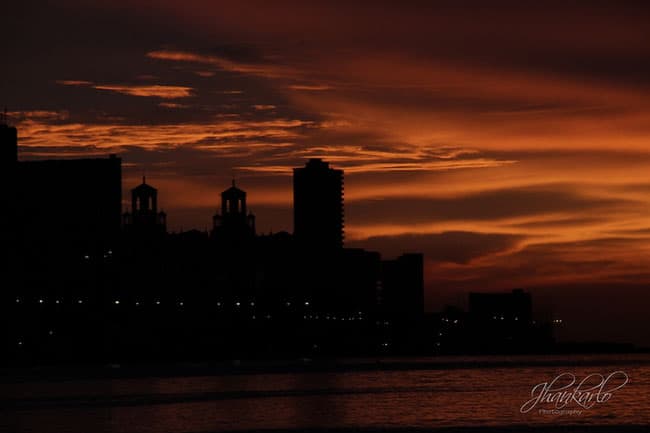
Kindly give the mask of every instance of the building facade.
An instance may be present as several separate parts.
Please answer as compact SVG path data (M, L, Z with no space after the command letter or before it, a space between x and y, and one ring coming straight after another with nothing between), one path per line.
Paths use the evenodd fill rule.
M293 176L294 234L298 243L304 247L315 250L328 250L339 249L343 247L344 239L344 171L330 168L328 163L318 159L310 159L304 167L294 169Z

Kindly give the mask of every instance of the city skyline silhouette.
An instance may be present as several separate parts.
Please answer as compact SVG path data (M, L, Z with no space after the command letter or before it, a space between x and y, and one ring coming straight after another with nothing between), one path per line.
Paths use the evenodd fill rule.
M248 194L258 233L292 232L292 170L311 158L320 158L346 173L345 243L350 246L367 248L394 259L405 243L425 253L426 308L438 312L448 304L467 306L466 292L528 289L535 295L538 306L566 318L574 317L568 339L650 342L648 317L643 307L650 282L648 168L648 46L645 42L647 9L643 4L563 4L555 0L543 7L520 7L510 0L488 5L472 0L468 8L448 1L402 5L383 3L375 8L353 3L338 7L318 0L302 4L286 0L271 10L259 3L210 5L200 0L152 6L142 0L85 5L75 0L56 3L29 0L6 5L6 31L12 40L3 47L9 63L0 82L1 106L20 134L20 160L94 158L115 154L123 159L123 206L130 206L127 195L143 176L160 191L160 209L168 213L167 231L211 230L222 192L235 177ZM610 318L592 325L593 316Z
M650 2L589 0L529 2L518 0L274 0L21 0L2 3L0 93L0 433L243 433L404 433L408 431L439 433L646 433L650 424L650 82Z
M140 184L130 188L130 206L122 213L122 159L114 155L93 159L55 159L23 162L18 159L16 129L2 124L3 174L7 188L2 235L6 263L5 280L12 283L2 302L6 318L2 342L16 360L69 359L174 359L180 355L208 359L234 356L263 357L302 353L313 356L388 354L513 353L547 353L565 349L555 343L565 321L555 313L534 311L530 293L519 290L469 294L467 311L452 305L438 312L425 309L424 256L405 243L398 258L382 258L379 252L344 246L344 172L318 157L293 170L294 202L294 231L259 234L245 192L235 182L220 194L221 202L209 231L167 232L167 213L159 208L159 190L143 176ZM629 341L601 342L596 346L605 351L633 349ZM12 331L7 324L20 318L22 325ZM219 344L210 341L210 335L226 335ZM73 348L83 339L90 339L81 351ZM66 197L60 193L74 189L76 194ZM80 324L82 332L72 330Z

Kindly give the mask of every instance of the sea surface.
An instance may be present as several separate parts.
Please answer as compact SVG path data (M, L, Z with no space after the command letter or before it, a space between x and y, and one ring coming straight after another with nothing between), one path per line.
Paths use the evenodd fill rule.
M255 431L400 431L489 432L650 431L650 355L576 355L572 356L483 357L341 360L322 369L306 360L304 368L264 368L263 363L247 370L245 362L227 373L219 370L207 375L206 369L185 366L152 377L141 367L137 374L121 374L124 367L112 366L110 377L67 374L59 377L48 372L45 377L8 370L0 378L0 432L66 432L83 433L106 432L132 433ZM578 381L592 374L606 376L619 371L602 389L599 403L585 409L573 401L560 409L549 403L540 403L527 413L522 413L522 405L535 396L533 386L554 380L559 374L574 375ZM606 396L606 390L622 383L625 376L628 383ZM600 376L593 376L582 388L600 380Z

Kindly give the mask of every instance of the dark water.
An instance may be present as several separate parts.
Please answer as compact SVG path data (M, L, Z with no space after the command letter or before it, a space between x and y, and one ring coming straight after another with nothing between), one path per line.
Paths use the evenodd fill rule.
M348 371L192 376L80 380L16 381L8 377L0 385L0 432L156 432L217 432L221 431L333 429L354 430L395 430L410 429L455 431L650 431L650 405L650 356L608 356L583 357L475 358L446 358L442 360L415 360L409 369L391 369L391 360L383 360L384 370L357 368L350 361ZM540 404L532 411L522 414L519 408L530 398L533 386L551 380L561 373L572 373L580 379L592 373L606 375L617 370L625 372L630 381L605 401L587 410L573 404L564 409L582 409L580 413L540 413L537 408L552 408L550 404Z

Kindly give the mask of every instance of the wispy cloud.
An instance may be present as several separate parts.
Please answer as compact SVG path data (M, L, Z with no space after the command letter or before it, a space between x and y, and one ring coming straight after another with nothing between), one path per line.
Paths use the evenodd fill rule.
M94 88L100 90L106 90L128 95L144 97L156 97L164 99L176 99L189 97L193 95L191 87L179 86L157 85L146 86L130 85L95 85Z
M215 120L209 123L182 123L158 125L135 125L120 123L55 123L39 119L27 119L17 124L21 130L21 148L24 155L29 157L31 148L60 148L62 152L70 148L80 149L92 147L93 152L101 147L108 152L118 152L124 147L137 146L149 150L183 147L193 147L226 154L234 151L250 153L258 144L266 142L269 147L277 141L295 140L302 136L302 128L309 127L313 122L296 119L274 119L262 121L234 120L226 118Z
M160 107L165 108L176 109L180 109L189 108L190 106L186 104L182 104L169 102L162 102L157 105Z
M57 80L56 83L61 85L70 86L92 86L94 82L83 80Z
M185 98L193 96L193 87L170 85L141 85L119 84L96 84L92 82L83 80L63 80L56 83L67 86L73 86L90 87L99 90L110 91L127 95L142 97L155 97L165 99L174 99Z
M323 91L332 89L334 87L327 85L319 85L299 84L295 84L293 85L289 85L288 88L292 90L303 91Z
M53 110L32 110L28 111L16 111L8 112L7 115L12 121L18 121L18 122L29 119L29 120L42 121L64 121L69 119L70 115L67 110L51 111Z
M253 105L254 110L263 111L273 110L277 107L275 105L267 104L255 104L257 105Z
M286 66L269 63L248 63L231 60L224 57L194 53L185 51L167 50L148 51L147 57L160 60L182 62L187 62L208 65L212 65L222 70L244 74L260 76L268 78L288 78L296 76L296 70Z

